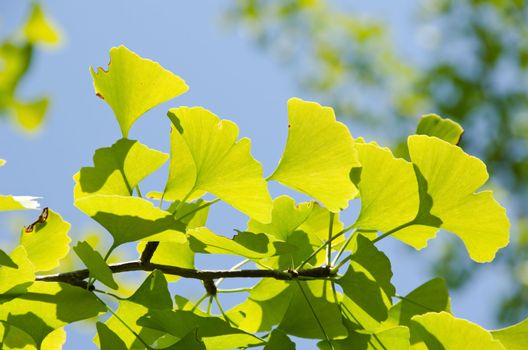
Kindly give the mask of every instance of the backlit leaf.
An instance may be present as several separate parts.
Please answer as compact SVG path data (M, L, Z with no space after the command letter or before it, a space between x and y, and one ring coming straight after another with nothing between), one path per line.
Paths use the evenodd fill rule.
M102 194L131 195L134 188L146 177L155 171L165 163L168 158L168 154L151 149L137 141L125 139L120 139L110 147L97 149L93 157L94 163L94 167L83 167L74 177L76 184L74 191L74 198L77 199L90 194Z
M31 285L35 279L35 268L28 258L25 248L22 246L17 246L10 255L10 259L18 266L16 268L5 266L0 266L0 302L4 301L14 295L15 296L26 291L27 287Z
M28 41L31 43L42 43L54 45L58 44L60 41L60 35L55 27L45 15L44 11L39 3L33 3L31 13L29 18L25 24L23 29L23 33Z
M233 122L226 120L221 120L211 112L201 107L181 107L169 110L169 116L174 124L171 133L171 155L169 176L163 197L170 200L184 200L198 198L206 192L210 192L227 203L249 216L264 222L269 222L271 215L271 198L268 192L267 183L263 178L262 167L250 154L250 141L246 138L237 141L238 133L238 128Z
M360 330L354 329L352 325L350 325L348 337L344 339L332 340L332 347L330 347L327 341L318 342L318 345L321 350L348 350L352 349L357 350L408 350L410 346L410 336L408 327L399 326L380 330L373 332L363 332Z
M0 248L0 266L4 266L14 268L18 268L18 266L9 256L9 255L2 250Z
M107 102L112 109L120 126L123 136L127 137L130 128L139 117L152 108L177 96L187 91L188 87L182 79L164 68L157 62L142 58L124 46L120 46L110 49L110 62L107 72L101 68L96 71L91 68L96 94Z
M459 143L464 130L459 124L449 119L443 118L435 114L429 114L422 116L417 126L416 134L421 135L425 135L434 136L455 145Z
M528 318L516 324L505 328L491 331L492 336L502 344L506 350L523 350L526 348L526 344L528 344Z
M501 350L505 350L501 343L493 338L490 332L475 324L463 319L459 319L446 312L436 313L433 312L422 315L413 316L411 323L411 335L412 349L448 350L471 349Z
M103 323L97 322L96 326L100 344L100 350L127 350L126 344L122 341L116 333L115 333Z
M100 313L105 311L104 307L98 299L91 293L81 288L72 286L67 284L52 282L35 282L28 288L27 292L14 299L2 304L0 308L0 320L6 323L14 326L24 331L31 336L38 347L50 332L56 329L76 321L87 319L96 316Z
M29 102L16 101L13 105L15 117L19 125L23 128L28 131L35 131L41 126L49 106L49 99L44 97L33 101Z
M69 244L71 240L68 234L71 224L63 220L59 214L48 208L48 215L45 222L36 224L31 232L27 232L24 228L22 231L20 243L25 247L29 259L35 267L35 271L46 271L51 270L59 266L59 262L69 253Z
M40 197L24 196L0 195L0 211L20 210L33 209L37 209L40 204L35 200Z
M150 202L142 198L134 197L111 195L93 195L79 199L75 202L75 206L107 229L114 239L114 246L118 246L124 243L140 240L148 237L154 240L163 240L179 242L185 242L186 238L183 234L185 227L181 222L176 221L171 214L156 207Z
M427 182L427 193L432 199L431 214L441 219L441 227L452 232L462 239L471 258L478 262L487 262L492 260L499 249L507 245L509 240L509 222L504 209L493 197L491 191L484 191L475 193L486 181L488 177L485 165L478 159L465 153L458 147L434 137L416 135L409 137L408 142L411 159Z
M348 201L357 195L358 190L350 180L349 175L352 168L360 166L353 139L345 125L336 121L333 110L315 103L293 98L288 101L288 120L289 126L286 147L276 170L269 178L308 195L319 201L332 212L337 212L348 207Z
M395 158L389 149L380 147L373 143L368 144L356 142L361 167L360 180L358 185L361 196L361 212L354 226L364 229L373 229L378 231L385 232L412 221L416 217L419 207L419 196L418 185L412 164L403 159Z
M73 249L75 252L83 262L90 272L90 276L98 280L114 290L119 288L113 277L112 271L110 269L99 252L95 251L87 242L82 241L77 243L77 244Z
M267 343L263 350L295 350L296 348L295 343L291 341L289 337L285 333L279 329L274 329L271 333Z

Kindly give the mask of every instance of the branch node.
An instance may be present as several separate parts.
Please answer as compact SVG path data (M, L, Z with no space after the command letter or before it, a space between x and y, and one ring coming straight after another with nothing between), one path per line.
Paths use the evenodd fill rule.
M160 242L156 241L148 241L141 255L140 260L143 263L150 263L151 260Z
M208 295L213 296L215 296L217 293L217 288L214 282L214 280L210 279L205 279L204 281L203 279L203 284L206 290Z

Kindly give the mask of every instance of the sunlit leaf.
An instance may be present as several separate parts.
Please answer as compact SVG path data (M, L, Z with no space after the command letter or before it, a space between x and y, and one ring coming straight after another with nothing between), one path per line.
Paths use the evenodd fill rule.
M364 229L372 229L383 232L391 230L411 221L416 217L419 207L419 191L415 173L412 164L403 159L395 158L389 149L380 147L372 143L368 144L356 142L356 147L361 165L360 172L360 179L358 184L361 200L361 212L354 226Z
M101 67L96 71L91 68L96 94L107 102L112 109L120 126L123 136L127 137L130 128L137 119L150 109L187 91L188 87L182 79L164 68L156 62L142 58L124 46L110 49L110 63L106 72Z
M83 262L90 272L90 276L98 280L114 290L119 288L113 277L112 271L110 269L99 252L95 251L87 242L82 241L77 243L77 244L73 249L75 252Z
M93 157L94 163L94 167L83 167L80 172L74 175L76 183L74 190L74 198L77 199L90 194L102 194L131 195L133 190L143 179L163 165L168 158L168 154L151 149L137 141L125 139L120 139L110 147L97 149Z
M506 350L523 350L526 348L526 344L528 344L528 318L516 324L505 328L491 331L492 336L502 344Z
M416 134L421 135L425 135L434 136L455 145L459 143L464 130L459 124L449 119L445 119L435 114L429 114L422 116L417 126Z
M150 261L153 263L180 267L185 268L194 268L194 252L191 248L188 241L182 242L173 242L167 241L165 242L159 242L159 243ZM140 254L146 246L147 242L143 241L138 244L137 250ZM167 275L166 278L169 282L174 282L180 278L177 276Z
M343 289L344 296L343 303L345 314L349 319L363 329L374 330L379 326L381 322L387 319L389 309L391 305L391 298L395 293L395 289L391 282L392 274L390 262L386 256L374 246L370 240L360 234L357 239L357 249L353 254L347 272L337 282Z
M254 335L245 332L237 328L231 327L227 322L220 318L212 316L206 317L199 316L190 311L174 310L151 310L148 314L139 320L138 324L148 328L152 328L182 339L190 332L197 328L197 336L204 342L206 349L229 349L246 347L263 343L261 339Z
M71 240L68 233L71 226L69 222L64 221L60 215L52 210L48 209L48 216L44 223L36 224L31 232L28 232L23 228L20 242L26 249L28 257L35 267L35 271L47 271L56 268L59 264L60 260L68 254L69 250L69 244Z
M184 243L186 239L182 232L186 229L181 222L176 221L171 214L156 207L150 202L142 198L134 197L111 195L93 195L79 199L75 202L75 206L107 229L114 239L114 246L118 246L124 243L144 239L148 237L154 240L164 240Z
M446 312L435 313L431 312L423 315L418 315L413 317L410 325L412 349L437 349L448 350L471 349L501 350L505 350L501 343L493 338L490 332L475 324L463 319L459 319Z
M349 175L351 168L360 166L352 137L344 124L336 121L333 109L311 102L307 102L294 98L288 101L288 137L285 149L277 169L269 178L306 194L318 200L331 211L336 212L348 207L348 201L357 195L358 190L350 180Z
M35 282L28 288L27 292L14 299L2 304L0 308L0 320L8 324L15 326L30 335L38 346L42 343L46 336L54 330L62 327L73 322L94 317L106 310L101 303L92 293L81 288L62 283L50 282Z
M163 273L154 270L145 280L133 295L127 299L119 301L119 307L116 312L117 316L111 316L105 323L109 330L118 335L125 344L127 349L144 349L144 347L136 337L117 317L118 317L130 327L135 332L141 335L142 339L150 343L154 343L158 339L163 336L162 332L156 330L144 328L137 324L137 320L150 311L155 310L168 310L172 309L172 300Z
M446 284L444 280L440 278L435 278L423 284L405 296L389 310L388 324L397 325L403 325L408 326L412 317L416 315L420 315L429 312L438 312L445 311L450 312L450 300Z
M25 24L23 29L23 33L28 41L31 43L42 43L54 45L58 44L60 41L60 37L59 33L55 27L45 15L44 11L39 3L33 3L31 13L29 18Z
M28 44L21 45L8 41L4 41L0 47L0 59L3 63L0 67L0 106L11 105L13 102L14 95L16 88L19 83L21 78L28 70L32 54L32 46Z
M475 193L486 181L488 177L485 165L478 159L468 155L458 147L434 137L416 135L409 137L408 142L411 159L427 182L427 193L432 199L431 214L441 219L441 227L452 232L462 239L471 258L478 262L487 262L492 260L499 249L507 245L509 240L509 222L504 209L493 197L491 191L484 191Z
M171 155L169 176L163 197L170 200L185 200L198 198L206 192L210 192L227 203L249 216L264 222L270 222L272 201L268 191L267 184L263 178L262 167L250 154L250 140L246 138L237 141L238 133L238 128L233 122L226 120L221 120L211 112L201 107L182 107L169 110L169 116L174 124L171 133Z
M22 246L18 246L13 251L9 257L17 267L15 268L7 266L0 266L0 302L25 291L33 282L35 279L35 268L28 258L25 248Z

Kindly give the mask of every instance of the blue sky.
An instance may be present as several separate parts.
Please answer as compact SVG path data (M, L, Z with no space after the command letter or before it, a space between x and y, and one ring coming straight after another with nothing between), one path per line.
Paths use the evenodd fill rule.
M45 9L64 32L64 44L58 50L39 50L31 73L22 85L22 95L29 97L45 92L51 96L52 104L46 125L40 133L28 136L6 121L0 122L0 158L9 161L0 173L0 193L43 196L42 204L52 208L73 224L71 233L74 238L99 227L72 206L73 174L83 166L91 165L94 149L111 145L120 137L119 128L109 107L95 96L88 67L106 66L109 59L109 48L123 44L144 57L151 58L185 79L190 88L189 92L150 111L133 126L129 138L137 139L151 147L167 151L169 120L164 116L168 108L182 105L207 107L221 117L235 121L239 126L241 135L252 139L252 154L263 164L265 174L269 175L278 162L285 143L287 130L286 101L293 96L310 99L296 84L287 68L278 65L271 56L258 49L244 31L224 28L220 23L229 1L184 2L166 1L93 1L87 2L61 1L43 1ZM493 328L492 308L494 297L505 287L497 267L488 264L478 275L472 287L452 296L454 314ZM393 262L394 282L400 294L404 294L428 279L425 263L437 244L433 243L430 249L417 253L394 241L388 240L381 245ZM396 43L412 46L409 23L410 7L378 1L364 6L354 6L355 10L386 17L396 31ZM0 0L0 35L4 35L22 22L30 2ZM218 206L212 211L210 225L217 233L232 234L232 228L244 228L246 218L227 206ZM23 216L4 215L0 217L0 244L7 247L17 241L20 223L31 222L36 213ZM75 328L70 331L66 349L91 349L92 332ZM201 286L191 283L177 283L172 290L184 294L202 294ZM164 185L165 173L161 171L149 179L144 187L150 190L158 189ZM276 196L287 191L277 185L271 185L272 195ZM226 268L237 261L232 259L224 259L219 263ZM199 263L211 267L211 261L201 259ZM354 218L352 212L343 221L352 222ZM361 133L354 129L354 137ZM229 306L234 300L226 300Z

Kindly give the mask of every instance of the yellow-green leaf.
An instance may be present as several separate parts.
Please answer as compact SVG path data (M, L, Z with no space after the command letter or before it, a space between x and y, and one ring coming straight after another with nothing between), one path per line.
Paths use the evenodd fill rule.
M52 23L46 16L40 4L38 3L33 3L31 14L23 28L23 33L28 41L31 43L42 43L54 45L58 44L60 41L60 36L58 31Z
M227 203L249 216L263 222L269 222L271 215L272 202L268 191L267 184L263 177L262 166L250 154L250 140L246 138L237 141L238 133L238 127L233 122L226 120L221 120L211 112L201 107L181 107L169 110L169 116L174 124L171 133L171 155L169 176L163 197L170 200L185 200L198 198L206 192L210 192Z
M155 171L165 163L169 156L162 152L149 148L137 141L125 139L121 139L108 148L101 148L96 151L93 158L94 163L94 167L83 167L74 177L76 184L74 191L74 198L77 199L92 194L104 194L131 195L134 188L146 177Z
M120 126L123 136L127 137L130 128L137 119L150 109L187 91L188 87L182 79L164 68L158 63L141 57L124 46L110 49L110 63L106 72L101 67L96 71L91 68L96 94L107 102L112 109Z
M354 226L364 229L370 229L385 232L412 221L416 217L419 207L419 195L418 184L412 164L403 159L395 158L390 150L372 143L368 144L356 142L356 146L361 164L360 177L358 185L361 199L361 212Z
M49 106L49 99L45 97L29 102L16 101L13 105L14 110L16 119L19 125L24 129L28 131L36 131L41 126Z
M41 197L23 196L0 195L0 211L20 210L33 209L37 209L40 204L35 200Z
M22 231L20 243L25 247L29 259L35 267L35 271L47 271L56 268L59 264L60 260L68 254L69 250L69 244L71 240L68 234L71 224L63 220L59 214L48 208L48 215L45 222L35 224L31 233L24 229Z
M453 233L462 239L471 258L478 262L487 262L493 260L497 251L508 244L509 238L509 223L505 210L493 197L491 191L485 191L474 193L488 180L488 175L485 165L479 159L464 153L462 149L447 142L434 137L419 135L409 136L408 144L412 162L417 165L420 173L427 182L427 192L432 201L431 214L441 219L441 227Z
M25 248L22 246L17 246L10 255L10 258L18 267L0 266L0 302L10 298L15 295L25 292L28 287L32 284L35 279L35 269L33 265L29 260Z
M492 336L497 340L504 346L506 350L525 350L526 346L528 343L528 318L514 325L504 328L492 331L491 332Z
M323 107L316 103L303 101L297 98L288 100L288 117L289 127L286 147L276 170L269 178L306 194L318 200L332 212L337 212L347 207L349 200L357 196L358 190L350 180L349 175L352 168L360 166L353 139L347 127L343 124L336 121L334 111L328 107Z
M411 323L411 337L412 349L420 350L433 349L451 350L470 349L505 350L502 344L493 338L490 332L477 325L466 320L457 318L446 312L437 313L431 312L423 315L418 315L413 317Z
M104 260L100 253L96 251L91 247L89 243L82 241L77 243L77 244L73 249L88 269L90 273L90 277L92 277L98 280L109 287L113 289L118 289L119 287L115 281L112 272Z
M164 241L185 242L186 240L184 234L185 226L180 222L175 220L172 214L156 207L150 202L142 198L125 196L109 195L94 195L80 198L75 202L75 206L107 229L114 239L113 245L116 247L124 243L141 240L147 238L154 240Z
M434 136L455 145L459 143L464 130L459 124L449 119L443 118L435 114L429 114L422 116L416 130L416 134Z

